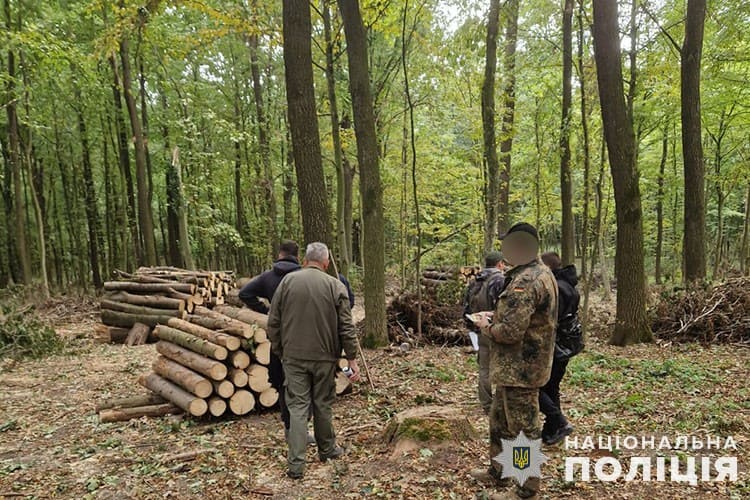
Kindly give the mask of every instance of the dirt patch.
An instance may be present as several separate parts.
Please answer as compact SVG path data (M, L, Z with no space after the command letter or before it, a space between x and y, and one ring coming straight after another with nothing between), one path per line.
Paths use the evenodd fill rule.
M228 420L208 421L169 417L100 425L94 414L94 404L102 398L130 396L144 391L135 382L157 356L152 345L129 348L117 345L97 345L86 339L92 328L68 325L74 339L65 353L41 360L24 360L0 371L0 494L70 498L188 498L203 499L248 498L472 498L484 489L469 477L470 469L488 464L488 423L476 400L476 359L461 349L429 346L404 352L399 349L365 351L377 389L369 390L366 383L357 384L354 393L335 402L334 423L340 442L348 448L346 459L324 464L317 461L314 446L309 448L306 478L297 483L285 477L286 449L277 413L266 413ZM584 353L573 359L563 384L563 407L576 428L576 436L648 434L734 436L739 446L740 477L737 483L701 483L697 486L674 483L615 482L565 483L564 456L582 454L556 447L543 449L551 461L544 466L542 498L600 499L605 498L746 498L750 488L749 469L750 373L747 352L730 346L650 345L613 348L594 337ZM388 422L397 412L424 405L450 406L463 414L480 436L437 454L429 446L408 452L394 462L382 436Z

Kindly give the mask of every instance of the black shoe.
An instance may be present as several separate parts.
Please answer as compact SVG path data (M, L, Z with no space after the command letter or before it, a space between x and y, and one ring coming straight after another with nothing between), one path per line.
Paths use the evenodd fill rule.
M300 480L304 477L304 473L303 472L288 470L287 472L287 476L292 479L296 480Z
M547 445L553 445L558 443L562 441L565 437L569 435L574 431L574 427L568 423L563 426L558 428L555 432L550 435L542 436L543 443Z
M326 455L319 455L320 462L325 462L329 460L334 460L341 457L345 454L345 449L337 445L332 452Z

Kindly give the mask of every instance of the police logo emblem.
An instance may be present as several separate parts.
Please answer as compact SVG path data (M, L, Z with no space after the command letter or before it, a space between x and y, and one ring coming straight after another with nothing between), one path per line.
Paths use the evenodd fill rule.
M502 451L492 459L502 467L502 478L515 478L519 485L523 485L529 478L537 477L541 477L541 465L549 459L541 452L541 439L532 440L526 437L522 431L515 439L502 439Z

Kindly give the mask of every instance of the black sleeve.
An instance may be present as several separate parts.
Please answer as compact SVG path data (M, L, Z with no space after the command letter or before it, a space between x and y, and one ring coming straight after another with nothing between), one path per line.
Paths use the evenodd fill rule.
M349 281L343 275L339 274L340 281L345 285L348 295L349 302L350 304L350 308L353 308L355 304L355 296L353 292Z
M240 290L239 295L240 300L249 308L257 312L264 314L268 314L268 307L259 300L259 297L264 297L263 284L264 275L260 275L247 284Z
M490 298L492 301L493 308L496 303L499 297L503 291L505 287L505 276L499 276L491 283L490 290Z

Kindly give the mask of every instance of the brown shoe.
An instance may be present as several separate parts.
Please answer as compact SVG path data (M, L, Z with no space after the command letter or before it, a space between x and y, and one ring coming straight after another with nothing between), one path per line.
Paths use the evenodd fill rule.
M538 498L538 492L540 488L540 478L529 478L523 485L518 487L516 491L516 495L520 498L527 499L534 499Z
M479 482L486 485L501 488L511 487L513 481L509 478L499 478L495 471L488 468L483 469L474 469L470 472L470 476Z
M517 500L518 497L515 494L508 491L503 492L490 494L489 498L491 500Z

